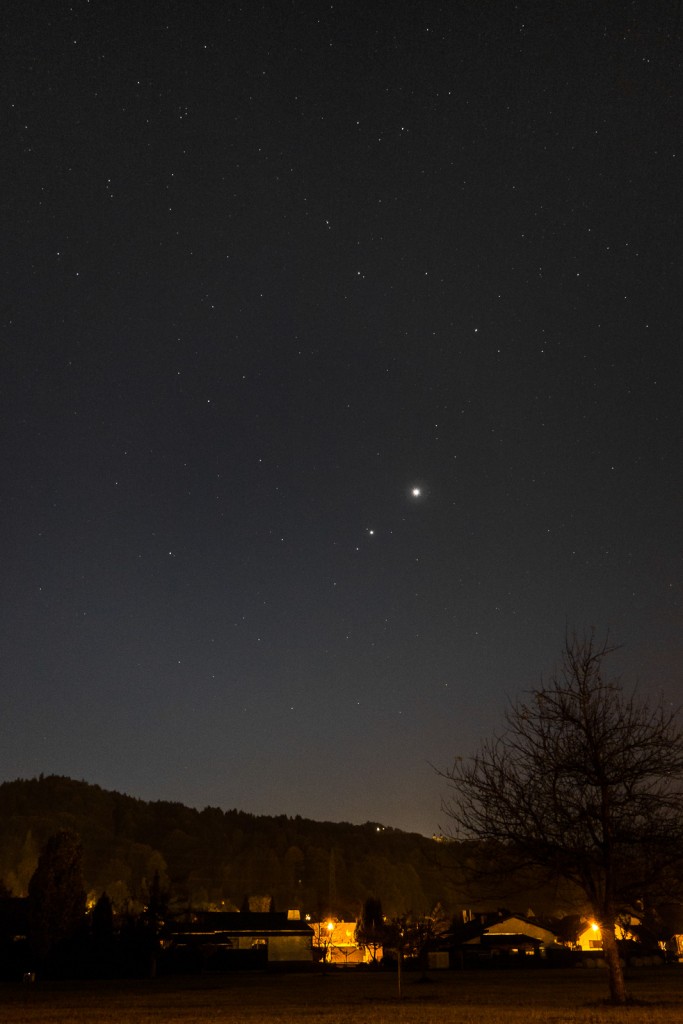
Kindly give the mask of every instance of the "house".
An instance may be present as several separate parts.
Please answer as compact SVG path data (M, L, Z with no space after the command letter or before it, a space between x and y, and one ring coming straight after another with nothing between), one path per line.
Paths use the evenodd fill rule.
M368 947L361 946L356 942L355 934L357 925L356 921L337 921L329 920L319 922L314 925L314 937L313 942L321 961L338 966L356 966L373 962L372 950ZM375 959L379 961L382 956L382 946L375 949Z
M585 952L590 951L601 951L603 947L601 931L599 925L594 921L588 921L582 919L580 928L572 944L572 948L581 950Z
M664 903L658 909L660 947L668 954L669 958L683 963L683 904L678 902Z
M178 957L201 964L204 969L220 970L234 967L313 964L313 929L296 914L284 912L228 912L192 911L167 926L165 946Z
M557 939L553 932L521 916L510 915L488 923L471 937L464 940L463 946L476 947L490 955L540 955L546 950L557 946Z
M546 948L558 945L555 933L526 918L513 915L488 925L481 937L494 941L516 937L528 938Z
M562 939L569 948L578 951L600 953L603 949L602 935L599 925L592 919L575 915L570 915L562 921ZM640 923L634 916L626 920L621 920L615 926L615 936L618 942L627 941L638 941L639 937L637 933Z
M476 966L481 964L514 960L519 963L535 961L554 962L563 954L553 922L542 922L530 915L516 914L501 910L496 912L463 912L462 923L455 922L447 937L453 966Z

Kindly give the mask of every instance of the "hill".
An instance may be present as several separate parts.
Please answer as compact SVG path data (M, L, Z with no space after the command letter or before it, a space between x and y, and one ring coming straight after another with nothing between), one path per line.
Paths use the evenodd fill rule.
M458 884L458 846L370 823L361 826L286 817L255 816L241 811L206 807L202 812L175 802L147 802L85 782L57 776L49 776L0 784L0 878L14 895L24 895L42 845L59 827L76 829L83 841L85 884L94 899L105 890L119 910L144 902L156 871L175 904L202 907L240 907L246 897L271 896L277 909L296 908L317 918L327 914L353 920L366 897L379 898L387 915L431 913L438 903L448 915L467 903Z

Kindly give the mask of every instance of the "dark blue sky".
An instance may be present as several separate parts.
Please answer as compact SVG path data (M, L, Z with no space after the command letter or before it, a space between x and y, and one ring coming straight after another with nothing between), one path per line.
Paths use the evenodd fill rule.
M445 766L497 726L506 701L553 671L568 629L594 627L623 646L613 667L653 694L677 701L681 686L682 487L681 416L681 30L677 3L418 3L323 4L315 2L30 5L3 5L2 290L0 409L2 428L2 780L55 771L149 799L357 822L369 820L430 833L440 828L442 787L429 762Z

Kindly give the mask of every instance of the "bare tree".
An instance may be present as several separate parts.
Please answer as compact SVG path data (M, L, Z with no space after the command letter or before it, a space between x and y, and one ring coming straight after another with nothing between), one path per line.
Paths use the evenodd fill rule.
M628 1001L614 930L620 914L640 911L677 877L683 864L683 736L677 711L625 692L619 679L603 679L603 662L615 649L588 636L567 638L562 664L551 680L507 708L504 731L481 744L476 756L456 761L452 769L443 773L454 793L443 807L452 822L452 837L480 841L498 848L518 868L538 867L574 885L583 893L601 930L612 1001L620 1004Z

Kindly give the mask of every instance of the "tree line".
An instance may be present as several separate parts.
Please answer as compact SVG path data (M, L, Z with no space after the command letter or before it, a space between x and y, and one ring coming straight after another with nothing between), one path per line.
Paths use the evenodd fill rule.
M246 896L267 896L278 910L297 908L314 916L329 915L355 921L366 898L378 897L389 915L430 913L439 903L451 914L467 900L461 889L455 846L369 822L360 826L287 817L255 816L245 812L208 807L200 811L172 802L147 802L69 778L49 776L0 784L0 878L13 895L25 895L41 849L49 836L64 828L77 832L82 839L84 884L91 903L106 891L117 913L140 912L154 876L158 876L174 907L191 906L207 909L240 909Z

